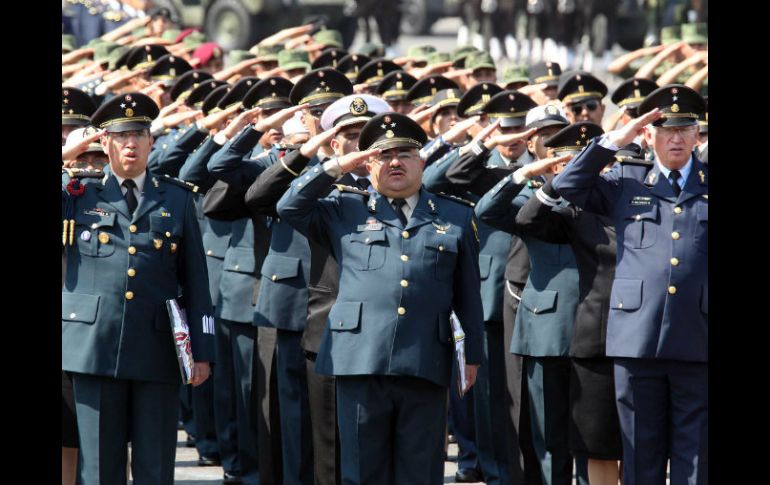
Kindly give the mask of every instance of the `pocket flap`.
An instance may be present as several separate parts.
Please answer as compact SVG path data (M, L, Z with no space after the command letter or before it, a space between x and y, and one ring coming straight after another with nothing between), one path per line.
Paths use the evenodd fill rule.
M108 215L104 216L95 215L91 214L79 214L76 218L76 222L79 224L83 224L88 226L97 228L102 227L113 227L115 223L116 217L116 213L109 213Z
M172 221L170 217L165 217L158 215L150 215L150 231L153 232L162 234L172 229Z
M341 302L334 305L329 315L329 323L330 329L334 331L351 330L358 328L361 314L362 302Z
M553 310L556 307L558 291L552 290L543 290L539 291L529 288L525 288L522 294L521 303L524 306L533 313L538 314Z
M203 246L207 256L216 257L214 258L224 259L229 245L229 237L222 237L212 233L207 232L202 235Z
M263 263L261 271L262 275L273 281L297 277L299 273L300 263L300 259L298 258L275 255L268 255Z
M458 241L457 236L446 234L428 232L425 236L425 246L433 248L439 251L446 251L456 253L458 252Z
M98 309L99 295L94 295L71 293L62 293L62 305L61 312L63 321L73 321L87 323L91 323L95 322Z
M223 270L249 274L255 274L255 261L253 249L249 248L240 248L232 247L227 250L223 264Z
M708 222L708 204L704 203L703 203L696 205L696 214L698 221L701 221Z
M658 214L658 205L652 205L650 206L633 206L632 209L633 212L629 212L626 217L627 219L642 220L657 220Z
M491 271L492 257L491 255L480 254L479 257L480 279L487 279Z
M384 229L379 231L365 231L359 232L352 234L350 238L351 242L357 242L365 244L370 244L385 241L386 239Z
M642 289L643 281L634 279L616 279L613 284L611 293L610 306L613 309L628 310L636 310L640 308L642 300Z

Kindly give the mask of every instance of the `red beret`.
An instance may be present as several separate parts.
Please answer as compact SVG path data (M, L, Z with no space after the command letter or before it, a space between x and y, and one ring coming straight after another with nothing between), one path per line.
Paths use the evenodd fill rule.
M193 58L197 58L200 62L200 67L206 64L213 58L218 58L222 56L222 50L217 44L212 42L202 44L196 48L192 55Z
M183 39L189 35L194 32L200 32L200 28L187 28L180 32L180 33L175 40L174 43L179 43L183 41Z

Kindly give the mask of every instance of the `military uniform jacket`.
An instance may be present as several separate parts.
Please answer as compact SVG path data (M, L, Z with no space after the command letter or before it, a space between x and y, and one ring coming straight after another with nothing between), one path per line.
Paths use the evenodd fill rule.
M310 249L309 276L307 288L307 320L300 345L304 350L317 354L323 334L327 326L328 315L337 297L339 286L339 266L331 254L328 245L321 244L312 239L306 239ZM245 197L246 204L253 213L277 216L275 204L286 191L296 175L304 171L310 161L296 150L283 157L281 164L276 164L265 170L260 177L259 183L252 184ZM350 174L345 174L337 181L337 185L355 185L355 181Z
M192 192L164 179L147 174L143 196L132 218L115 176L108 175L100 182L86 184L84 193L74 200L75 227L73 245L67 247L67 269L62 295L62 370L127 379L176 383L181 379L165 300L184 296L194 361L214 361L213 333L203 333L212 313L201 236L195 212Z
M612 171L600 175L601 169L613 160L614 152L593 142L555 178L553 186L563 197L588 211L609 216L616 228L618 253L615 277L611 292L607 336L607 355L614 357L651 358L708 362L708 169L693 156L691 171L679 196L675 195L670 183L660 172L658 165L645 166L618 165Z
M328 245L341 268L338 297L329 315L329 325L320 346L316 368L318 373L330 375L405 375L418 377L446 386L450 380L453 350L449 314L453 309L462 323L466 336L465 344L467 363L478 364L482 358L483 319L478 272L478 249L472 210L464 205L438 197L421 189L419 201L405 228L384 196L343 192L318 201L328 191L333 178L317 166L309 171L309 179L298 179L278 203L278 214L308 237Z
M610 292L615 271L617 246L614 226L609 218L584 211L571 204L555 208L542 202L539 197L532 197L519 211L516 217L516 222L523 231L545 242L556 244L570 244L575 255L579 277L579 303L576 311L574 331L569 353L570 357L585 358L605 357L605 351ZM540 190L550 197L557 199L559 194L552 188L552 181L548 181Z
M479 263L481 283L481 292L485 322L502 322L503 318L504 273L508 255L512 242L513 235L495 229L480 221L479 226L480 247L479 256ZM453 193L474 202L478 201L479 197L449 182L445 176L447 170L459 157L459 149L455 149L428 167L425 171L423 182L426 189L432 192L444 192ZM487 161L487 166L497 166L503 160L491 157Z
M178 131L169 141L164 141L161 145L162 149L155 151L159 154L154 156L151 164L148 162L148 167L152 172L160 174L167 174L175 177L179 175L180 170L194 150L196 150L207 137L207 133L200 130L193 124Z
M271 235L269 222L264 218L252 219L245 206L243 198L250 183L275 160L269 155L253 161L245 161L244 156L254 148L261 135L249 125L235 137L229 141L210 158L207 167L210 174L219 180L207 194L204 203L204 213L211 218L231 221L231 237L223 261L223 271L220 286L220 298L216 306L216 317L240 323L254 324L254 315L259 289L258 273L266 256Z
M568 244L552 244L541 241L516 224L516 216L521 207L535 194L530 181L526 186L514 184L510 174L481 199L476 206L476 215L492 226L507 232L518 234L527 246L531 269L521 297L521 302L516 317L510 351L517 354L538 357L567 356L573 333L574 316L578 301L578 287L579 281L574 254Z

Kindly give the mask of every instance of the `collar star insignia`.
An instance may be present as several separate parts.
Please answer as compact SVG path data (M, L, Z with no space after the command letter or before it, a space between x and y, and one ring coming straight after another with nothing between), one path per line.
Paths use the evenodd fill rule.
M429 199L427 202L431 209L431 211L435 212L436 211L436 207L434 201L433 203L432 199Z
M160 187L159 186L159 182L154 176L152 179L153 186L156 188Z
M372 196L370 196L368 206L370 212L376 212L376 199Z
M657 176L655 172L651 172L648 178L650 184L654 184L656 180Z

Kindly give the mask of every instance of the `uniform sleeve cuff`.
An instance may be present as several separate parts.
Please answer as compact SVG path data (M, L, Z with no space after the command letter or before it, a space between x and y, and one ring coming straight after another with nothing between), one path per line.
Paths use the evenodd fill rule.
M523 174L523 167L522 167L518 169L513 173L512 179L515 184L520 185L522 184L528 180Z
M554 198L546 194L542 187L535 193L538 200L544 204L549 206L554 207L560 203L562 199L562 197Z
M219 132L213 137L213 141L217 144L221 146L223 146L226 142L227 144L228 139L224 133L225 132Z
M324 162L323 167L324 171L329 175L335 178L335 180L342 176L342 169L339 163L336 158L332 158L331 160Z
M615 145L610 142L607 134L605 134L598 138L597 143L603 148L615 151L621 150L619 149L621 148Z

